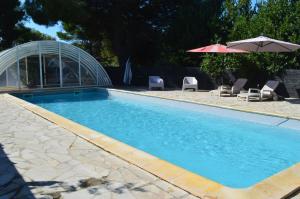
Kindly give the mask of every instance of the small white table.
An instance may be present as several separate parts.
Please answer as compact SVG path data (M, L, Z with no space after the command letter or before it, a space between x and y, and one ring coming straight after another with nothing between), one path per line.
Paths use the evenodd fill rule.
M248 101L251 99L253 99L261 101L261 97L260 92L255 93L251 92L241 92L241 93L237 95L237 99L240 100L240 99Z

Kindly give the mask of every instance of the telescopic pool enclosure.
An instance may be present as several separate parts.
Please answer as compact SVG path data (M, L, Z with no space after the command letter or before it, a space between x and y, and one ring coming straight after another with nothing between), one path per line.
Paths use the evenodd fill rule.
M111 81L105 70L95 58L83 50L73 45L55 41L35 41L16 46L10 49L0 52L0 87L5 87L19 89L49 88L56 87L72 87L95 86L102 86L106 87L112 85Z

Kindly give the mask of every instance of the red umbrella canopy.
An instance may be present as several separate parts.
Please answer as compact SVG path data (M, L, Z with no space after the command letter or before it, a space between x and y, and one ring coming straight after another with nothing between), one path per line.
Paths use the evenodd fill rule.
M215 45L211 45L195 49L189 50L187 52L204 53L225 53L223 54L230 53L248 53L247 51L236 49L227 48L227 46L219 44L213 44Z

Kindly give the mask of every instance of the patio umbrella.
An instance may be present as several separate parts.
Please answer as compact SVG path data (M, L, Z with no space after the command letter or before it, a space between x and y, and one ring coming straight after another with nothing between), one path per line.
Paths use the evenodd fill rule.
M264 36L260 36L258 37L244 40L229 42L228 41L227 45L229 49L243 50L251 52L292 52L298 50L300 47L300 45L288 42L272 39Z
M131 66L130 59L129 57L126 63L125 71L124 72L123 83L126 85L130 85L132 80L132 75Z
M225 53L223 54L230 53L247 53L247 51L243 50L227 48L227 46L219 44L215 44L211 45L203 47L190 50L186 51L188 52L203 53Z
M227 48L227 46L219 44L215 44L211 45L203 47L190 50L186 51L188 52L199 53L219 53L223 54L234 53L248 53L247 51L243 50ZM226 64L225 63L225 57L224 57L222 65ZM221 80L223 84L223 77Z

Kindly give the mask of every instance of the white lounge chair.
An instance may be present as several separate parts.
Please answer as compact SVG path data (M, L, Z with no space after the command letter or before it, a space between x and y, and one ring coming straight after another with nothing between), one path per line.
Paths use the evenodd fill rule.
M182 90L183 91L186 89L194 89L196 92L198 89L198 82L196 78L194 77L184 77L183 81Z
M278 97L275 91L279 84L279 81L271 80L264 85L262 89L250 88L247 93L241 93L237 95L237 97L238 99L243 98L249 101L252 99L257 99L261 101L261 100L265 99L269 99L278 100Z
M267 82L261 90L260 93L261 95L261 99L269 99L278 100L278 97L276 93L275 92L276 89L279 85L279 81L271 80Z
M152 88L162 88L160 89L164 90L164 80L159 76L149 76L149 90L152 90Z
M244 78L239 78L239 79L235 81L234 85L231 87L232 86L223 85L219 87L219 96L221 96L225 94L227 95L229 94L230 96L239 94L244 88L244 87L246 84L248 80Z

